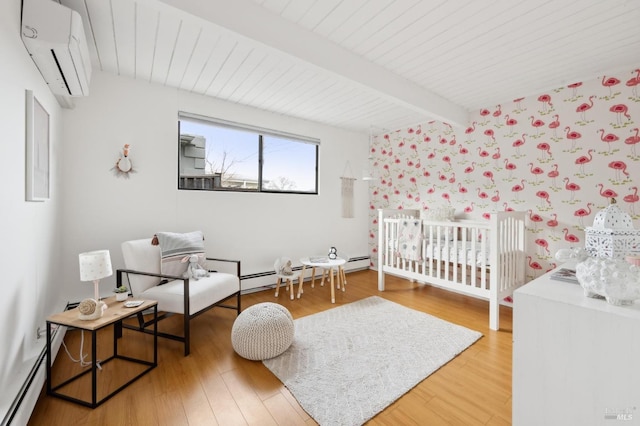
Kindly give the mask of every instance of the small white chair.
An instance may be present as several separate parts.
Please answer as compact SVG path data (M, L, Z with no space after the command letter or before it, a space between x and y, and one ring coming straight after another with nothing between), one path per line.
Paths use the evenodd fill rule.
M278 297L280 285L283 280L286 283L285 292L288 290L290 293L290 299L293 300L294 298L294 286L293 281L297 275L299 282L299 286L303 278L300 272L291 271L290 274L285 272L283 268L292 260L287 257L279 257L274 263L274 269L277 280L276 286L275 297Z

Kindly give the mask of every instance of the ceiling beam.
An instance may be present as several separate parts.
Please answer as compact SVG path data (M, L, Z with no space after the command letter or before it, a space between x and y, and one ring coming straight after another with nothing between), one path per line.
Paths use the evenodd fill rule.
M226 29L250 40L302 61L349 82L373 94L389 100L431 118L462 127L468 124L468 112L462 107L382 67L377 65L306 29L284 19L250 0L161 0L161 2L194 16Z

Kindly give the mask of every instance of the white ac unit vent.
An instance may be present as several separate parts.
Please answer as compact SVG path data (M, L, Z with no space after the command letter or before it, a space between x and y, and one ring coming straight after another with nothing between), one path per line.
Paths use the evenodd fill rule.
M91 76L91 66L89 54L81 17L77 12L67 7L49 0L24 0L22 15L22 40L36 65L53 93L60 96L87 96L89 92L89 84Z

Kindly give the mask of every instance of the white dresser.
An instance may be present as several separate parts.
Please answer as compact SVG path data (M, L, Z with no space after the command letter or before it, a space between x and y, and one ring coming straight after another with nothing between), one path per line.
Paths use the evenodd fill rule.
M584 297L581 285L554 280L547 273L514 292L513 329L513 426L568 425L640 425L640 300L630 306L612 306L605 301Z

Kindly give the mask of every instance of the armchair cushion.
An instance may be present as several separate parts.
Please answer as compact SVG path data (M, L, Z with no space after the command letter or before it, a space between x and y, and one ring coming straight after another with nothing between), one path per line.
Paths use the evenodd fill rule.
M191 280L189 284L190 316L233 294L239 291L239 279L234 275L226 273L213 273L208 277L204 277L197 280ZM184 284L183 280L174 280L164 284L149 288L136 297L148 300L154 300L158 301L158 310L180 314L184 314Z
M159 243L161 255L161 264L160 269L162 274L177 276L182 276L187 270L189 264L185 261L185 257L195 254L199 255L199 265L206 269L204 261L205 256L204 239L201 230L188 233L158 232L156 235Z
M127 241L122 244L122 249L125 266L127 269L160 274L160 258L161 260L160 246L156 245L152 245L152 238ZM132 274L128 277L133 297L137 297L148 288L156 286L161 282L161 277Z

